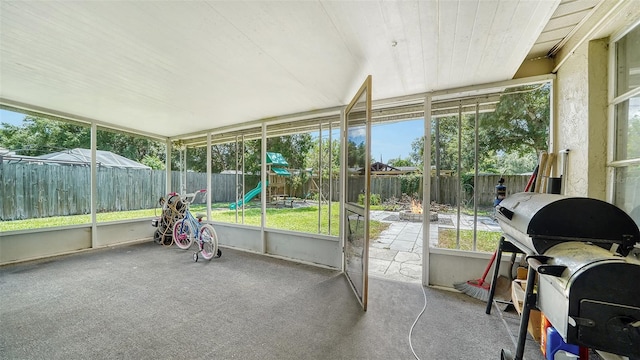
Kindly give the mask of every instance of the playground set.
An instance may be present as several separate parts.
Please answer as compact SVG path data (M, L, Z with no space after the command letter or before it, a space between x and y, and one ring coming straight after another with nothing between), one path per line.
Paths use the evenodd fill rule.
M289 164L282 154L275 152L266 152L267 180L266 184L267 192L267 197L272 205L280 205L278 204L293 206L294 197L287 193L287 187L286 178L292 176L287 168ZM262 189L262 182L259 182L256 187L248 192L240 199L236 202L230 204L229 208L233 210L249 202L261 193Z
M295 171L288 168L289 164L282 154L275 152L267 152L267 180L266 184L267 192L267 198L270 205L278 207L280 206L293 207L296 200L301 200L293 194L296 191L287 184L287 178L290 178ZM318 194L318 200L323 202L328 200L324 191L321 191L321 187L315 179L319 177L319 173L308 169L296 171L303 171L308 174L305 178L309 185L301 201L305 204L307 199L311 197L313 193ZM262 182L258 182L255 188L246 193L243 197L236 202L229 205L229 209L234 210L248 203L262 193Z

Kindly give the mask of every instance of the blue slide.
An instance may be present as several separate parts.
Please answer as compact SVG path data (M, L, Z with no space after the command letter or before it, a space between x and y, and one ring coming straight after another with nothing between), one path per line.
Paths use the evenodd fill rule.
M261 182L259 182L257 186L252 190L245 194L244 198L235 203L231 203L229 207L232 210L236 209L236 208L241 206L252 199L261 192ZM268 186L268 181L266 182L267 186Z

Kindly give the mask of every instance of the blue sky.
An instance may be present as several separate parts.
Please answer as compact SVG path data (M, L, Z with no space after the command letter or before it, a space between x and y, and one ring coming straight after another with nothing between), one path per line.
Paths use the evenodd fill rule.
M13 125L20 126L25 116L24 114L16 113L1 109L0 110L0 123L8 123Z
M371 132L371 155L376 161L380 161L387 164L389 160L399 158L404 159L408 158L411 151L411 143L418 138L422 136L424 132L423 126L423 119L406 121L395 123L373 125ZM349 135L356 143L360 143L364 136L364 127ZM338 138L335 133L333 138ZM316 137L317 133L312 135Z
M376 125L372 126L371 142L372 156L378 162L382 157L382 162L386 163L391 159L400 158L404 159L408 157L411 151L411 143L416 139L423 135L423 119L414 120L382 125ZM8 123L13 125L20 126L24 118L23 114L16 113L0 109L0 123Z
M399 157L403 159L408 158L411 151L411 144L414 140L423 136L424 132L424 122L422 118L418 120L405 121L396 123L372 126L371 143L371 155L376 161L380 161L381 157L383 163L387 163L391 159L395 159Z

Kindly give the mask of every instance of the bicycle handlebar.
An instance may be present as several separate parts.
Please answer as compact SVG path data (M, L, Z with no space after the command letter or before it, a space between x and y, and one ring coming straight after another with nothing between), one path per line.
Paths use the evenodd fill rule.
M182 201L186 203L186 204L190 204L194 199L198 193L206 193L207 190L205 189L197 190L197 191L193 193L188 193L183 196L182 197Z
M181 195L177 192L171 192L166 195L168 196L176 196L192 197L196 195L198 193L205 193L208 191L205 189L200 189L202 190L198 190L193 193L189 193L182 195Z

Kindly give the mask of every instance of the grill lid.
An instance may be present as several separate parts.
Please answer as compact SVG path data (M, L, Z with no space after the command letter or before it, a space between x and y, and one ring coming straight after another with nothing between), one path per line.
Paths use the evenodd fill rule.
M567 197L562 195L533 193L524 192L511 195L504 199L497 208L497 218L505 234L517 240L535 252L541 254L556 243L567 241L583 241L590 242L609 250L613 244L619 245L618 251L625 257L633 247L635 243L640 242L640 230L633 220L624 211L609 203L597 199L578 197Z

